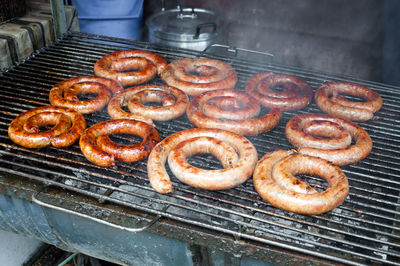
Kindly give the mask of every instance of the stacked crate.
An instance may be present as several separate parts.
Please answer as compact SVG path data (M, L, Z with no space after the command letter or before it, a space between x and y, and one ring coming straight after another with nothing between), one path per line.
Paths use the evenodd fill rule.
M23 60L29 56L34 52L53 43L55 39L53 20L50 4L43 1L32 1L22 16L9 17L6 21L2 21L0 25L0 70L4 71L5 70L13 65L19 64ZM68 30L69 31L79 31L79 24L77 16L76 8L72 6L64 6Z

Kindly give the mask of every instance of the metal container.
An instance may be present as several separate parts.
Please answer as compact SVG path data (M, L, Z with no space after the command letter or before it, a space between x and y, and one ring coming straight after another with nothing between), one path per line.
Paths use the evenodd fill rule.
M163 44L176 47L202 51L210 45L218 42L219 32L222 22L218 15L213 11L197 8L180 8L180 5L176 9L164 10L164 7L161 12L155 14L145 21L149 32L149 41L153 43Z

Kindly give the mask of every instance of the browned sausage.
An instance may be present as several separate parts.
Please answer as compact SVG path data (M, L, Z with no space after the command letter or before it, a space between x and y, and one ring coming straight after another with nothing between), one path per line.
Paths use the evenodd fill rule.
M155 53L138 50L122 50L120 51L116 51L103 57L95 63L94 70L95 75L112 79L118 81L124 86L129 86L144 83L151 80L157 73L159 76L166 66L168 64L163 57Z
M23 125L23 129L28 133L39 133L41 127L52 126L51 130L47 131L43 131L36 136L44 136L49 134L58 135L64 132L68 131L71 126L71 121L68 116L61 113L51 112L40 112L28 118Z
M292 151L278 150L264 155L258 163L254 171L253 178L255 189L262 198L278 208L297 213L308 214L318 214L328 212L343 203L349 192L349 186L347 178L339 167L334 165L323 159L305 155L294 155ZM323 178L328 182L329 186L325 191L319 192L295 177L296 174L307 174L319 176Z
M319 157L332 162L338 165L344 165L351 164L363 159L368 156L372 149L372 141L369 135L364 129L352 122L335 117L323 114L306 114L293 117L287 124L285 130L286 136L291 143L297 147L299 153L307 155ZM338 135L338 142L336 143L335 136L330 136L333 138L319 138L309 134L308 136L306 126L311 124L312 125L318 123L323 125L328 123L329 125L336 124L337 129L348 131ZM347 137L348 133L356 144L344 148L344 143L348 142Z
M207 99L209 100L202 105L202 110L206 116L221 119L240 120L251 119L255 116L259 115L261 109L259 104L252 98L247 95L235 92L230 95L221 96L217 96ZM222 90L217 93L223 95Z
M281 112L277 109L271 109L270 112L260 117L249 117L249 115L257 115L260 109L259 105L256 100L250 97L245 93L234 90L214 90L199 95L193 98L187 109L187 115L191 123L197 127L206 128L217 128L231 131L241 135L255 135L264 132L268 132L278 124L281 117ZM242 118L238 120L231 118Z
M326 120L310 119L312 118L302 120L297 123L290 124L286 132L290 135L290 139L293 145L297 147L305 147L321 149L327 150L340 149L347 148L351 143L352 138L349 132L347 131L339 124L331 121Z
M111 92L116 94L124 90L118 82L105 78L90 76L83 76L81 77L74 77L61 82L54 86L50 91L49 98L51 105L66 107L74 110L80 113L85 114L93 113L105 107L111 97ZM78 95L83 94L91 94L89 93L98 94L94 99L82 101L78 99Z
M109 103L108 108L108 112L111 117L115 119L125 118L141 120L152 125L152 120L161 121L171 120L180 116L185 112L189 100L186 94L179 89L165 85L142 85L140 86L132 87L127 89L122 93L112 98ZM158 102L162 103L162 107L146 105L144 104L149 102ZM130 113L123 110L124 106L128 106Z
M381 96L376 92L366 87L356 84L345 82L330 82L322 85L318 88L315 94L315 100L320 109L324 112L337 117L344 119L356 121L366 121L371 119L374 117L374 113L378 111L381 107L383 102ZM364 102L356 101L350 101L339 95L341 93L361 98L365 100Z
M115 164L115 159L126 162L133 162L147 157L151 150L160 140L159 135L155 128L143 122L127 119L121 119L119 120L110 120L101 122L90 127L82 135L79 143L82 152L88 160L100 166L107 167ZM109 138L108 134L133 134L142 137L142 142L138 144L128 145L120 145L115 143Z
M232 188L246 181L252 174L255 165L257 161L257 152L254 146L244 137L228 131L216 129L201 129L195 128L181 131L173 134L169 136L156 145L149 156L147 166L149 180L154 190L160 193L167 193L172 192L172 183L166 170L165 165L167 158L172 150L176 149L175 152L169 160L169 165L175 176L183 182L196 187L211 190ZM220 147L213 151L221 160L226 168L215 170L204 170L187 165L185 157L195 154L207 152L208 148L211 146L220 144L222 142L233 148ZM227 154L227 158L221 158L225 153ZM194 144L189 143L194 137ZM232 154L237 152L237 158ZM215 139L210 141L209 138Z
M86 122L82 115L70 109L64 107L48 106L36 108L21 114L11 122L8 130L8 134L12 141L22 146L29 148L41 148L51 145L55 147L66 147L72 145L82 134L86 127ZM40 132L40 127L51 125L55 126L48 130Z
M218 60L199 58L195 59L187 58L183 58L174 61L167 66L165 70L161 75L161 78L169 85L183 90L186 94L195 96L207 91L222 89L231 89L235 87L237 79L235 70L228 64Z
M300 109L306 106L311 102L313 94L311 86L304 80L298 77L293 76L276 74L268 72L254 75L246 82L245 89L247 93L256 99L264 106L268 108L277 108L283 111ZM282 92L273 89L278 87L284 88Z

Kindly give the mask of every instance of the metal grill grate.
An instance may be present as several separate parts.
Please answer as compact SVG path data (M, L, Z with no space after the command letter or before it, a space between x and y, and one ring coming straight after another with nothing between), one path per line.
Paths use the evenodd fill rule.
M206 191L193 188L181 183L173 177L174 192L168 195L157 194L151 189L146 174L146 160L130 164L118 162L116 166L105 169L92 164L84 158L77 144L65 149L52 148L28 149L15 145L7 136L8 125L17 115L29 109L49 104L48 93L53 85L72 76L93 75L93 64L105 54L121 49L141 49L156 52L165 57L168 62L183 57L194 57L203 55L196 52L158 46L151 44L76 33L71 33L52 46L44 49L0 76L0 174L12 173L111 202L198 226L233 235L242 238L342 263L357 264L383 263L400 264L400 186L399 182L400 170L400 112L398 108L400 101L400 88L355 79L305 71L295 68L255 62L227 56L206 55L211 58L222 60L232 65L238 73L238 87L241 91L246 80L256 73L270 71L303 77L315 90L323 81L336 80L345 80L370 87L382 95L384 104L374 120L358 124L367 130L373 139L374 147L370 155L364 160L354 165L342 167L349 179L350 193L343 205L326 214L310 216L291 213L274 208L258 196L250 180L237 188L224 191ZM284 112L282 120L273 131L249 138L256 147L260 158L266 153L276 149L293 149L284 136L284 127L290 118L300 113L321 112L313 102L308 108L293 112ZM161 139L180 130L192 127L185 115L171 122L156 123ZM193 164L213 168L220 167L214 158L200 156L193 159ZM111 119L104 110L98 113L85 116L89 127L100 121ZM161 79L155 78L152 83L161 84ZM309 180L318 184L318 180Z

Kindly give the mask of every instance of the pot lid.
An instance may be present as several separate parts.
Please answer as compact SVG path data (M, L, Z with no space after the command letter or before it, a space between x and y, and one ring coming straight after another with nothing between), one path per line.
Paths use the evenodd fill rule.
M146 22L147 25L150 31L157 32L157 35L161 35L165 38L170 39L181 39L182 37L191 39L191 38L200 40L209 38L217 35L217 29L220 23L220 20L215 12L203 9L195 8L185 8L181 9L173 9L165 11L162 11L150 17Z

